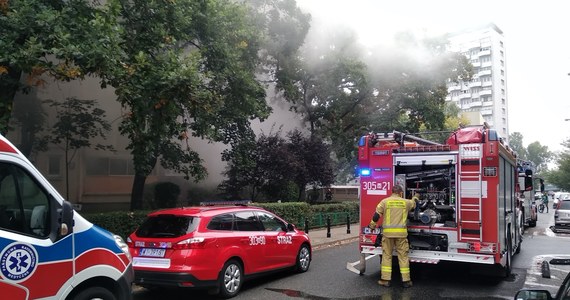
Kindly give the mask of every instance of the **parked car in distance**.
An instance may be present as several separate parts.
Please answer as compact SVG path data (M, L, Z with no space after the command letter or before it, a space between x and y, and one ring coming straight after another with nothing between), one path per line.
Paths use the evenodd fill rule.
M198 288L209 288L225 298L229 298L238 294L244 281L255 276L281 270L293 269L299 272L308 271L312 256L311 242L307 234L274 214L262 208L244 205L232 205L230 206L205 206L167 209L150 213L147 218L127 240L133 260L133 267L135 271L135 283L148 288L162 286Z
M536 299L541 300L570 300L570 274L569 272L562 284L553 298L549 291L545 290L538 290L524 289L517 292L514 298L516 300L532 300Z
M554 213L554 228L557 229L570 229L570 200L561 200L557 206L557 207Z
M560 201L569 200L570 200L570 193L561 193L557 195L557 198L556 195L553 201L553 208L556 209Z

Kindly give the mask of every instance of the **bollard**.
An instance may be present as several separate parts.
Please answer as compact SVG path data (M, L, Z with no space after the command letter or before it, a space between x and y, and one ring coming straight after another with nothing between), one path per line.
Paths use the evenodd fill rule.
M541 269L542 277L545 278L551 278L550 268L548 263L547 261L543 261L541 265Z
M330 216L327 216L326 222L327 226L327 238L330 238L331 237L331 233L330 229L331 225L331 221Z
M346 218L347 224L347 234L350 234L351 233L350 226L350 217L348 213L347 214Z
M309 231L309 222L307 218L306 217L304 224L304 229L305 233L307 233L308 235Z

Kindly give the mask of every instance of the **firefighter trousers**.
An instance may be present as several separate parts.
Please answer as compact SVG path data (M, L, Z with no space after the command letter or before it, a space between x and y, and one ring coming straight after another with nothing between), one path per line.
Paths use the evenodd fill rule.
M381 274L381 280L391 280L392 272L392 261L393 251L396 250L400 271L401 276L403 282L411 280L410 276L409 257L409 244L407 238L390 238L383 236L381 241L382 249Z

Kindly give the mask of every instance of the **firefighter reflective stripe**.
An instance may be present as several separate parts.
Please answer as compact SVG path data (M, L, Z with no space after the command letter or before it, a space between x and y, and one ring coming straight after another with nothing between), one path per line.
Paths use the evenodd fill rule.
M386 204L386 221L383 226L383 231L387 233L403 233L407 232L406 226L407 218L407 214L405 213L406 209L406 202L402 200L395 200L389 199ZM392 217L393 213L396 217L401 213L401 222L395 221L397 222L392 222Z
M410 268L408 267L404 268L400 268L400 270L401 274L405 274L407 273L409 274L410 272Z
M407 229L405 228L389 228L383 227L383 232L388 233L403 233L407 232Z
M392 267L390 266L383 266L382 264L381 268L381 272L386 272L391 273L392 271ZM408 271L409 273L409 268Z

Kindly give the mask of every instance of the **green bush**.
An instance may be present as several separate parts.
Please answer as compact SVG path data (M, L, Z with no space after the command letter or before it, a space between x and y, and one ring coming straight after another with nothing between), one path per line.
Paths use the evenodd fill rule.
M292 223L301 228L304 226L304 220L312 214L311 207L308 203L302 202L286 202L284 203L253 203L254 207L255 206L261 207L279 216L284 219L288 222Z
M92 223L100 227L120 236L125 240L131 233L135 231L144 220L149 212L150 211L141 211L129 212L122 211L118 212L113 212L89 214L82 214L83 217Z
M358 222L359 218L359 205L355 202L351 202L311 205L305 202L286 202L282 203L253 203L252 206L261 207L279 216L289 222L295 224L298 228L303 229L305 225L305 220L309 220L310 229L327 226L325 220L328 215L332 220L331 224L334 225L346 224L346 213L349 213L351 223ZM135 231L138 227L145 219L147 214L152 211L146 210L142 211L128 212L123 211L117 212L87 214L82 214L82 216L94 224L118 235L126 239L131 233Z

